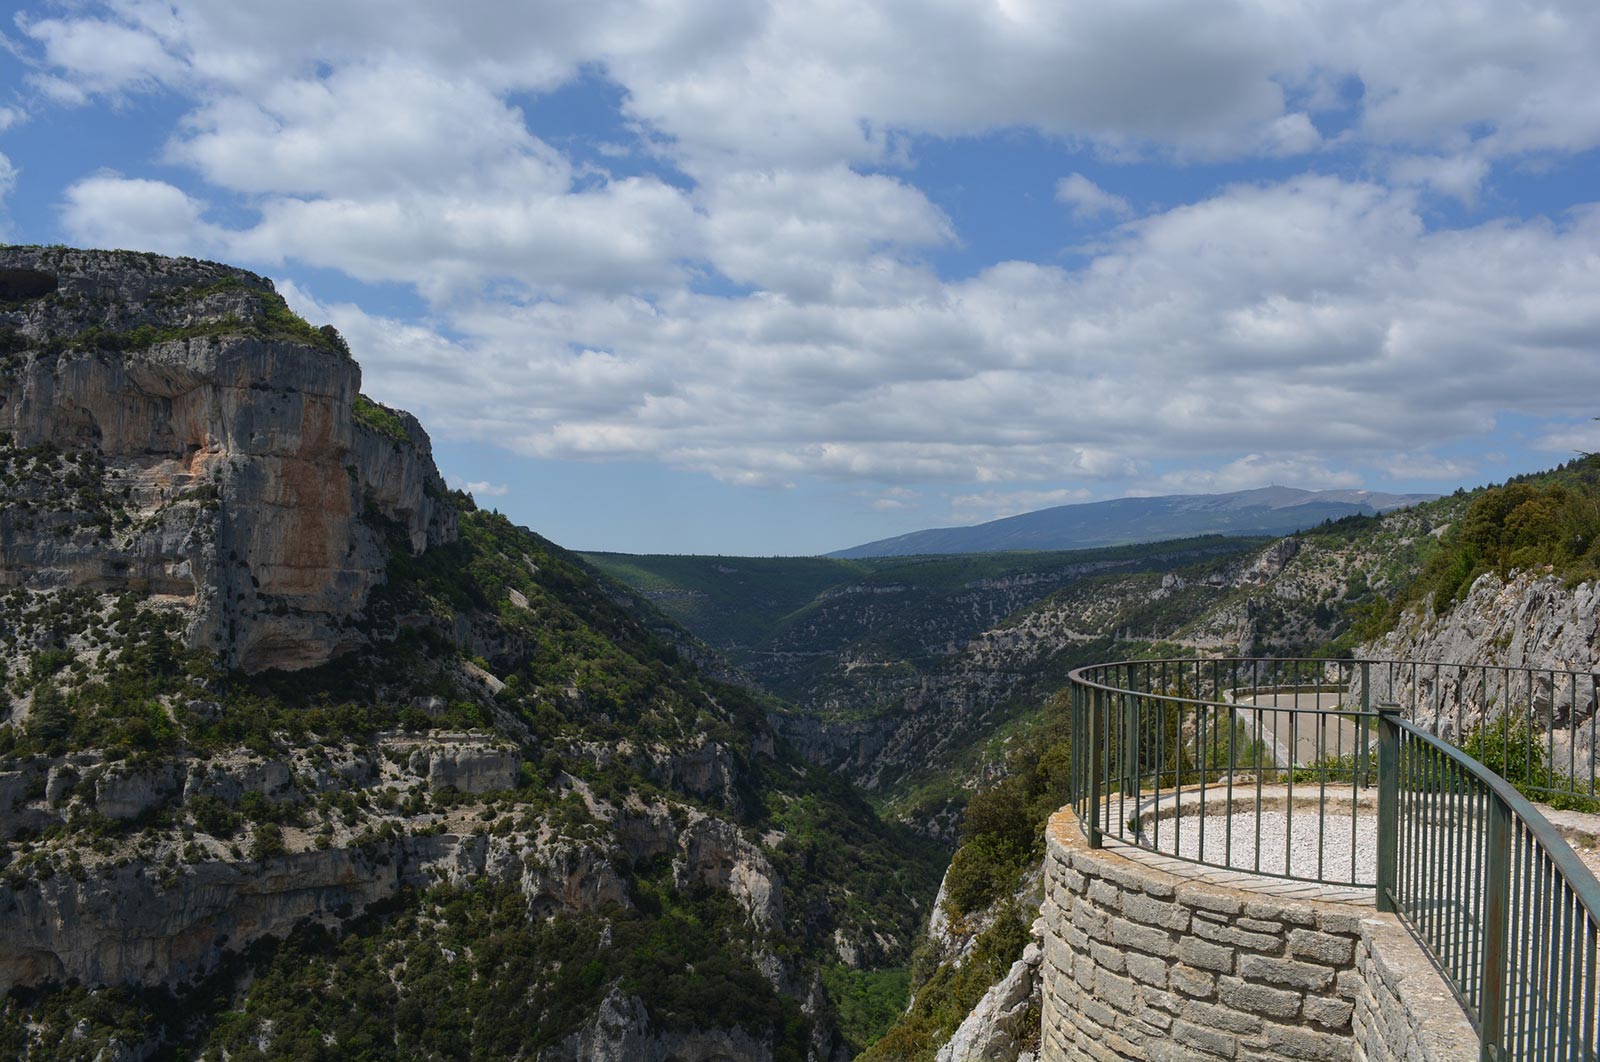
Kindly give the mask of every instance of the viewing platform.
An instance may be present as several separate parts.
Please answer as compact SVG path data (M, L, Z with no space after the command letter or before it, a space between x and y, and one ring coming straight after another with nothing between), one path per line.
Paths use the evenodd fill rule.
M1598 676L1584 672L1405 662L1255 659L1133 661L1080 669L1072 675L1072 802L1051 820L1047 835L1043 1047L1046 1058L1459 1059L1595 1059L1599 1037L1600 821L1594 761ZM1525 792L1564 809L1535 806Z

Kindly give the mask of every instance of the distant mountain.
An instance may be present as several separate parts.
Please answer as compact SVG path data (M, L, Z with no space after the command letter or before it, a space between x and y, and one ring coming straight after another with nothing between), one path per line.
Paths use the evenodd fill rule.
M1372 515L1438 498L1432 494L1393 494L1361 490L1310 491L1278 485L1223 494L1146 497L1059 506L970 526L928 529L828 553L827 557L852 558L1024 550L1067 550L1156 541L1210 534L1246 536L1278 536L1316 526L1326 520L1356 515Z

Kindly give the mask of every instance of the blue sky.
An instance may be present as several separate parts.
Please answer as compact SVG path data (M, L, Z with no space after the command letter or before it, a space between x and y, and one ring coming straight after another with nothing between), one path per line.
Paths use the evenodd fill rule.
M479 4L121 1L23 4L0 29L0 239L148 249L222 259L269 275L303 316L340 327L363 365L367 393L422 417L449 480L566 546L644 552L813 553L929 526L968 523L1073 500L1284 485L1443 492L1549 466L1600 443L1600 164L1600 10L1590 3L1226 2L678 0Z

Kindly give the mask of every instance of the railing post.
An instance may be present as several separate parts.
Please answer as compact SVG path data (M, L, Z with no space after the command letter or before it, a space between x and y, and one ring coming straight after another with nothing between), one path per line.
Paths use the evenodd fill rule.
M1123 695L1124 707L1124 773L1121 789L1122 793L1131 795L1134 806L1134 814L1138 815L1142 789L1139 771L1142 753L1138 722L1138 709L1136 695L1126 691ZM1126 831L1126 823L1119 823L1119 831Z
M1399 815L1399 706L1392 704L1381 704L1379 709L1377 858L1376 879L1376 906L1380 912L1395 912L1394 894L1396 889Z
M1488 803L1488 820L1485 885L1484 930L1484 949L1479 1000L1480 1062L1498 1062L1507 1056L1501 1049L1505 1026L1510 894L1511 833L1510 810L1499 797L1491 794Z
M1357 753L1357 776L1363 789L1370 788L1369 774L1370 768L1370 751L1366 739L1359 742ZM1361 661L1361 701L1360 708L1363 714L1370 712L1371 687L1370 680L1370 664L1366 661Z
M1089 819L1088 842L1092 850L1102 847L1101 817L1103 813L1103 770L1105 754L1104 743L1106 735L1103 714L1103 695L1100 689L1094 688L1089 691L1089 737L1088 746L1090 769L1088 813Z

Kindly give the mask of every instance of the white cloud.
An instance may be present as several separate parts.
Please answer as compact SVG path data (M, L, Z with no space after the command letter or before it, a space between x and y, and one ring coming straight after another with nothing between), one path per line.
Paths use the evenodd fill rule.
M1532 444L1536 449L1570 456L1575 454L1600 452L1600 423L1590 422L1563 425L1543 432Z
M1455 152L1470 141L1486 156L1586 149L1600 144L1600 95L1593 89L1592 56L1600 51L1600 11L1584 0L1552 0L1533 9L1505 0L1446 6L1426 0L1359 0L1339 5L1285 5L1266 0L1108 4L1087 1L903 5L825 0L596 2L557 8L497 2L474 13L417 0L246 5L224 0L114 0L104 12L23 20L59 93L78 96L198 84L256 99L326 63L334 82L373 55L493 93L548 90L585 65L603 69L625 87L628 112L673 139L675 153L698 173L726 167L713 159L801 169L895 157L899 132L958 135L1021 125L1091 144L1112 155L1153 151L1200 157L1298 154L1321 146L1315 117L1347 108L1334 85L1360 82L1352 135L1377 145Z
M430 300L427 320L403 322L317 301L290 281L284 294L349 335L380 398L416 409L434 429L550 458L658 460L739 483L783 484L807 475L882 484L983 483L963 504L1004 508L1019 486L1047 494L1139 474L1164 453L1222 465L1208 477L1176 472L1163 489L1226 489L1273 480L1344 485L1355 467L1406 467L1401 456L1493 427L1497 410L1577 416L1600 380L1600 215L1497 220L1455 230L1428 229L1428 195L1474 200L1504 158L1600 146L1600 95L1593 86L1600 8L1556 1L1532 13L1483 0L1449 14L1422 0L1365 0L1339 10L1257 0L894 5L823 0L497 5L477 19L423 0L240 4L225 0L117 0L109 8L22 23L52 93L76 101L159 88L191 106L162 159L209 182L194 195L169 182L103 173L67 188L61 221L75 241L224 256L291 275L303 265L412 286ZM1055 194L1074 214L1120 222L1079 268L999 261L947 281L929 264L964 235L916 182L916 139L1025 127L1102 157L1212 159L1288 156L1327 149L1319 124L1368 153L1373 181L1310 176L1232 187L1140 218L1118 193L1070 173ZM586 170L530 131L522 108L581 69L613 80L638 140ZM669 177L624 175L651 151Z
M1132 207L1126 198L1106 191L1081 174L1073 173L1057 181L1055 192L1056 199L1069 207L1074 218L1081 221L1093 220L1101 216L1126 217L1132 213Z
M951 499L951 506L955 519L963 523L978 523L1033 511L1044 508L1076 503L1088 500L1091 492L1083 488L1034 491L989 491L959 495Z
M527 131L520 113L482 82L391 60L342 67L325 77L294 78L271 86L259 100L230 95L215 99L190 115L167 153L173 161L191 163L213 184L249 193L345 196L392 195L404 189L469 190L470 175L484 170L509 171L530 196L567 192L573 177L565 160Z
M90 95L144 89L183 78L184 63L168 51L161 40L147 29L116 20L83 17L59 19L30 20L24 17L19 21L21 31L41 45L44 63L62 73L41 75L37 81L50 96L67 103L84 103Z
M1231 187L1212 199L1133 221L1090 263L1077 272L1013 261L949 283L911 266L857 270L855 298L800 302L778 294L715 296L669 291L654 299L599 292L518 305L488 300L446 307L442 319L458 338L332 306L322 314L346 332L383 398L416 409L434 429L550 458L655 460L741 483L787 483L803 475L902 486L939 482L992 484L997 496L1027 483L1083 484L1134 477L1163 454L1221 463L1219 471L1170 473L1159 489L1224 490L1276 482L1320 486L1356 485L1355 467L1393 465L1393 455L1491 430L1498 410L1583 415L1600 381L1600 215L1580 214L1565 225L1495 222L1460 231L1425 232L1410 195L1328 178L1303 178L1279 185Z
M870 508L876 511L885 512L912 510L920 508L921 491L903 487L889 487L876 492L862 491L852 492L855 496L868 501Z
M508 495L511 491L506 485L493 483L486 481L472 481L464 484L462 488L468 493L476 497L480 496L499 497Z
M13 228L6 202L16 185L18 172L15 166L6 155L0 153L0 240L10 239Z
M1332 469L1319 459L1308 457L1271 457L1253 452L1215 469L1194 469L1169 473L1160 477L1160 484L1172 492L1197 493L1228 492L1273 485L1288 485L1312 489L1362 487L1362 479L1352 471Z
M1448 156L1409 155L1397 158L1390 168L1390 179L1398 184L1424 186L1469 206L1475 205L1482 187L1490 172L1488 159L1468 153Z
M952 241L954 234L948 218L917 189L888 176L858 174L840 165L816 171L738 171L708 180L700 196L706 215L706 235L710 260L728 278L802 300L850 300L852 287L863 282L850 271L857 266L873 271L894 272L893 257L880 257L887 249L935 245Z
M227 244L222 229L203 220L205 205L175 186L161 181L126 178L114 173L104 173L77 182L67 189L61 221L72 238L82 245L147 250L184 255L214 255Z
M1399 480L1417 480L1444 483L1463 483L1478 473L1478 467L1473 461L1445 458L1425 452L1410 452L1391 455L1376 462L1389 477Z

